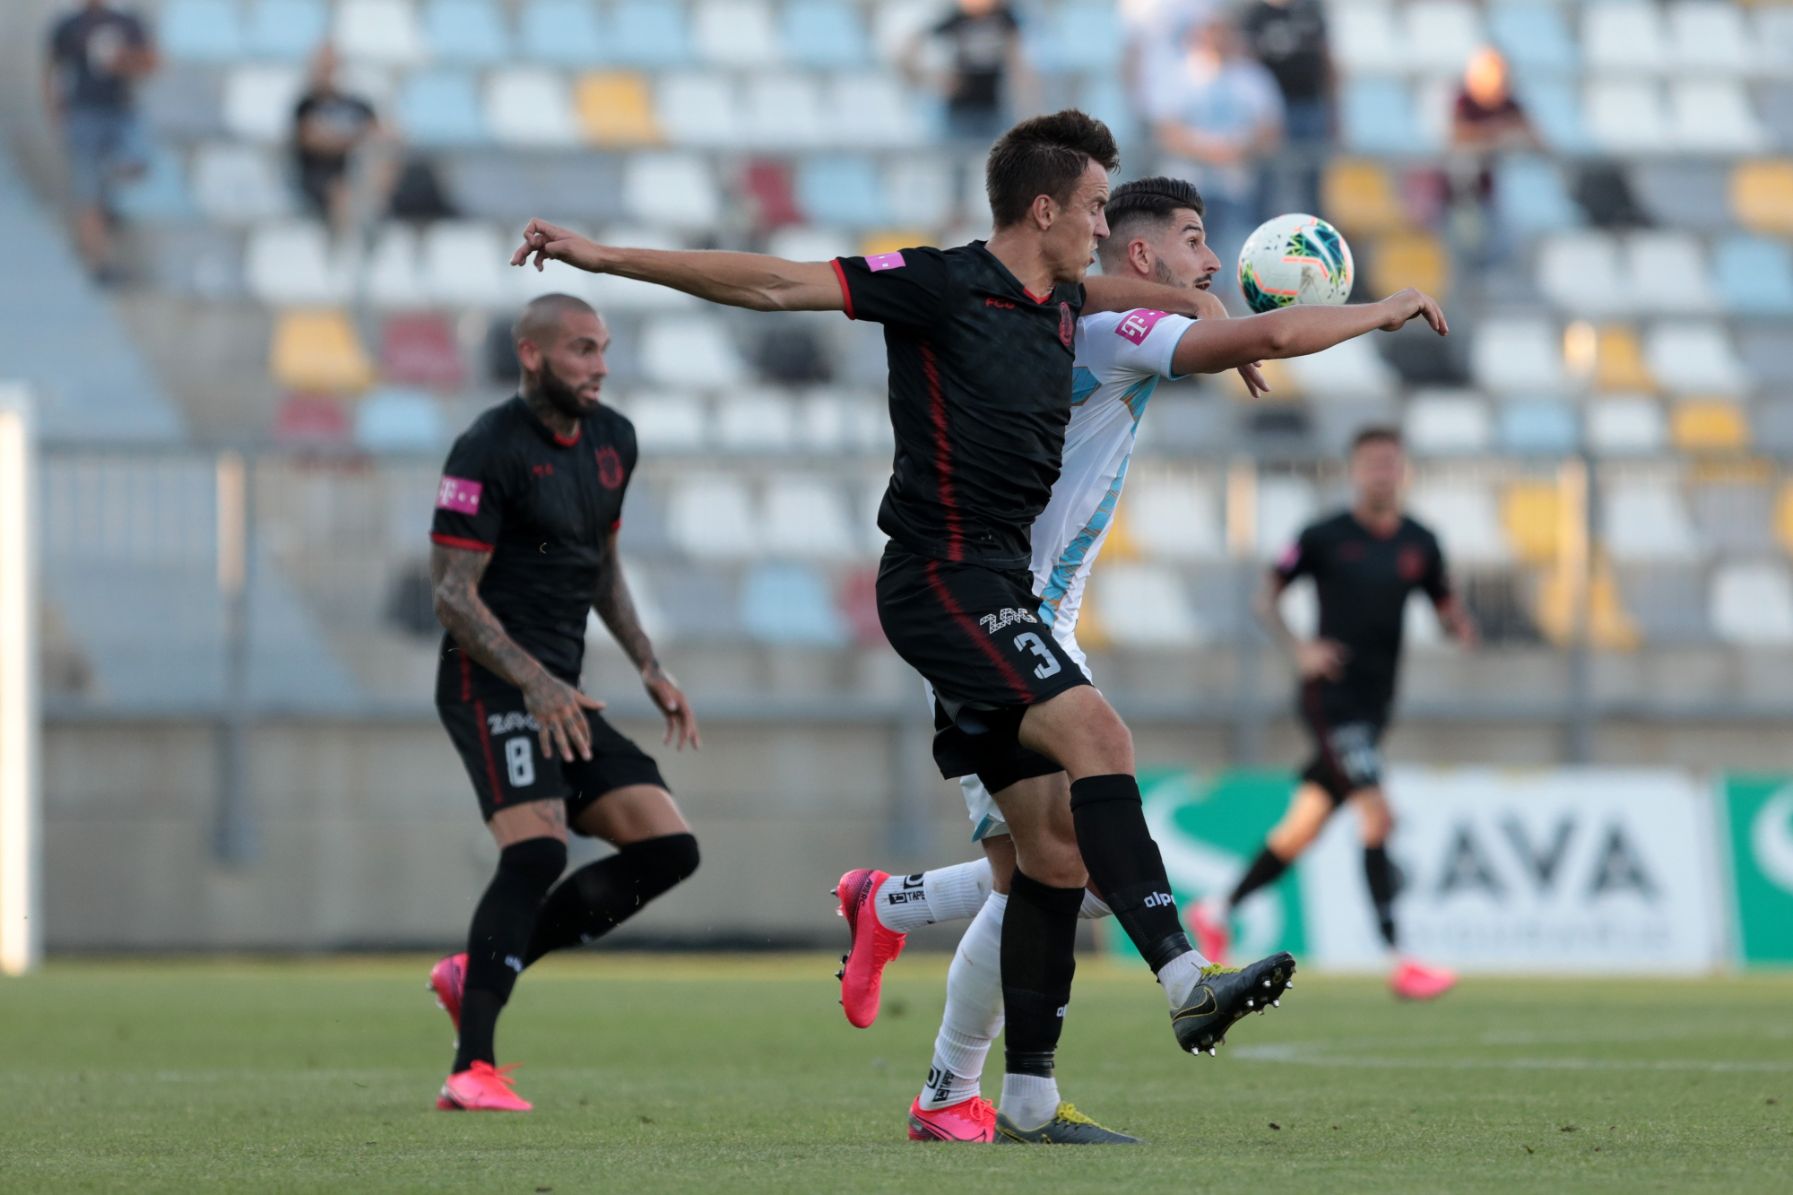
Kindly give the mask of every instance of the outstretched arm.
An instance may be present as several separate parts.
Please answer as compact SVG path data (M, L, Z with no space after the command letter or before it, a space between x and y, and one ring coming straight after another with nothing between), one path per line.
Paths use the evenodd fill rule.
M605 563L599 576L592 604L600 618L640 673L645 689L666 720L665 742L671 744L677 738L677 749L682 750L688 741L695 749L701 746L695 715L676 681L663 668L654 653L650 639L641 625L617 553L618 533L613 530L610 534L605 554Z
M600 244L537 218L525 228L522 245L512 254L511 265L533 264L540 271L548 260L561 261L588 272L624 277L668 287L714 303L763 311L846 310L840 283L831 262L795 262L767 255L724 251L670 251L622 248Z
M1440 335L1448 334L1448 325L1435 299L1409 288L1376 303L1342 306L1295 305L1277 311L1231 320L1201 320L1184 332L1172 361L1178 374L1223 372L1256 361L1313 354L1374 330L1396 330L1413 318L1422 318Z
M1204 307L1203 300L1212 297L1199 290L1174 287L1140 278L1117 275L1093 275L1084 280L1085 300L1082 313L1121 312L1141 308L1163 311L1200 319L1212 309Z

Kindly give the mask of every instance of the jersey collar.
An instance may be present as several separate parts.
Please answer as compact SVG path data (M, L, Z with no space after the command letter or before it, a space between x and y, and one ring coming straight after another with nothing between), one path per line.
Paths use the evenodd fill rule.
M987 241L979 239L970 243L981 252L1013 291L1025 296L1034 305L1044 305L1053 301L1056 295L1056 287L1043 296L1034 293L1018 280L1003 262L987 249Z
M559 435L538 417L521 394L516 394L513 400L519 406L527 420L537 433L550 443L558 447L567 448L576 446L581 442L584 426L583 420L576 424L574 432L569 438Z

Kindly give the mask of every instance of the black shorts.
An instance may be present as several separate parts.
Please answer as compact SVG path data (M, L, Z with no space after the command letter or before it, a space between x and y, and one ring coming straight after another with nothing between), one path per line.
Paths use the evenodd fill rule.
M877 605L883 631L896 652L934 688L937 710L934 754L943 776L951 779L976 772L992 793L1018 780L1062 770L1057 763L1018 745L1019 723L1028 708L1090 681L1037 616L1038 605L1027 570L1006 571L921 557L893 544L885 551L877 581Z
M1389 706L1386 701L1354 697L1334 687L1310 683L1303 686L1300 695L1300 716L1315 744L1315 754L1301 774L1302 781L1319 785L1338 806L1355 792L1381 786L1383 772L1380 743L1388 723Z
M438 714L461 757L475 791L483 819L488 821L500 810L536 800L563 800L570 823L607 793L627 786L644 785L667 788L655 760L593 710L586 710L593 758L568 762L543 755L537 722L527 711L520 690L505 694L476 697L464 702L438 702Z

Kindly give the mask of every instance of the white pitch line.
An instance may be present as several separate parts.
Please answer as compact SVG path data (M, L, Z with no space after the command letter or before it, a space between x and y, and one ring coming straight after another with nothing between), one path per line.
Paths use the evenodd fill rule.
M1641 1071L1719 1073L1793 1073L1793 1061L1636 1060L1573 1058L1527 1058L1493 1059L1449 1058L1437 1059L1339 1055L1316 1052L1299 1046L1244 1046L1228 1051L1232 1056L1254 1061L1342 1069L1570 1071Z

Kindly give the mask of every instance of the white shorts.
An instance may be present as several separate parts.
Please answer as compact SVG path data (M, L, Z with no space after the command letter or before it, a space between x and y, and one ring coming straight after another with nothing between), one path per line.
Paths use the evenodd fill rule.
M992 796L976 775L967 775L959 779L969 818L973 826L972 842L980 842L987 838L1008 836L1009 830ZM1088 678L1090 674L1086 656L1077 643L1072 630L1056 636L1060 644ZM934 708L934 695L931 687L924 682L930 716Z

